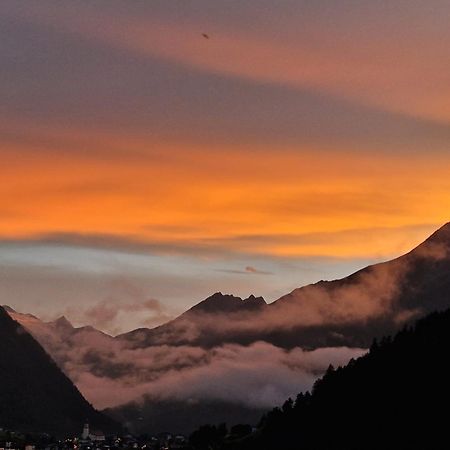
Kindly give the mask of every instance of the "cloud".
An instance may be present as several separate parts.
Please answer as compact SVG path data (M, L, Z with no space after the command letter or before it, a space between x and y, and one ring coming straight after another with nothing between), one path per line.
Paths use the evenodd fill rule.
M221 400L245 405L249 407L272 407L301 391L310 389L315 379L322 374L330 363L334 365L344 364L351 358L360 356L365 350L344 348L325 348L307 352L298 347L288 351L263 342L258 342L247 347L236 345L226 345L207 350L197 347L183 346L179 347L161 346L133 350L112 346L104 354L98 353L98 358L95 362L96 371L83 360L77 365L66 366L69 376L74 380L83 394L99 408L115 406L133 401L154 400L179 400L184 401ZM114 371L112 365L123 368L123 373ZM104 370L96 370L100 367Z
M66 232L40 233L17 237L0 236L0 244L31 245L63 245L84 248L112 250L126 253L166 255L199 255L203 257L220 257L227 260L238 255L279 257L278 258L312 257L343 258L367 257L372 251L385 257L408 251L412 245L437 228L439 224L418 223L391 227L366 227L329 231L329 229L319 232L303 232L275 233L269 230L265 233L257 234L234 234L230 236L213 237L203 236L187 240L171 239L169 235L159 237L150 235L94 233ZM269 274L269 271L261 270L251 264L242 269L221 269L229 273L250 273ZM193 224L185 234L191 233L196 236L201 232ZM383 213L390 213L389 207L383 206Z
M252 266L247 266L243 269L245 270L233 269L217 269L218 271L226 273L235 274L241 274L246 275L250 274L261 275L271 275L274 273L272 272L266 271L258 269Z
M271 274L271 273L266 271L260 270L252 266L247 266L246 265L245 272L253 274L260 274L264 275Z
M126 282L122 278L121 283L138 291L137 297L130 301L123 298L121 300L111 297L98 302L84 309L69 307L65 310L67 315L76 318L77 322L88 323L97 328L110 330L117 333L120 329L121 315L125 315L129 318L137 314L142 317L140 323L144 326L154 326L168 321L174 318L174 314L157 299L151 299L141 300L141 293L135 285Z
M365 350L354 348L323 348L312 351L305 351L298 347L286 350L265 342L256 342L248 346L226 344L207 349L192 345L154 345L143 348L132 348L129 342L106 335L90 327L72 329L53 323L46 324L32 316L15 313L14 317L22 322L48 352L94 406L98 408L111 407L134 401L153 400L177 400L195 402L206 400L222 400L254 407L272 407L302 390L310 389L315 379L322 374L330 363L334 365L345 364L350 358L359 357Z
M251 407L269 407L282 403L288 396L293 396L300 391L310 389L317 376L323 373L330 363L337 365L345 364L350 358L360 356L364 350L343 348L318 350L306 352L299 348L287 351L266 343L259 342L247 347L229 345L213 349L213 355L208 364L195 366L181 372L173 371L153 383L147 396L151 398L173 398L179 400L198 400L207 399L227 401L244 404Z
M134 55L155 58L209 73L245 79L258 83L272 83L300 88L311 87L410 114L448 120L448 115L442 105L442 95L449 95L449 90L442 75L448 67L446 59L447 25L442 18L448 15L448 5L423 10L417 1L409 7L405 16L404 8L389 5L388 9L381 5L362 1L350 11L331 6L317 10L300 3L284 2L273 11L273 6L261 7L259 2L248 2L248 7L236 4L212 10L203 2L190 2L175 12L171 6L161 7L134 6L125 12L121 7L105 5L98 9L94 7L40 2L38 6L25 8L18 1L6 4L5 13L70 34ZM214 31L214 38L205 42L199 34L206 22ZM251 27L239 17L245 7L246 12L243 16L253 18ZM405 17L408 24L415 23L413 27L405 26ZM391 69L394 60L396 70ZM378 31L378 39L373 38ZM425 56L427 64L422 64Z

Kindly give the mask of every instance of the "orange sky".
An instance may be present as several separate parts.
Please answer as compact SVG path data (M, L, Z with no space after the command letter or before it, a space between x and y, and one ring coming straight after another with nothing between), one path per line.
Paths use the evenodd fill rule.
M180 310L216 289L245 295L262 293L272 299L304 283L341 276L363 264L405 253L450 218L450 176L449 3L441 1L397 0L390 2L318 0L314 2L261 0L214 2L209 0L133 2L110 1L70 2L7 0L0 4L0 98L0 264L6 285L0 293L31 310L62 312L76 297L72 276L85 287L82 302L105 301L117 285L108 278L101 287L93 276L125 273L140 299L157 298ZM118 266L110 268L104 250L114 253Z
M233 149L206 149L166 148L162 142L157 151L138 154L132 158L121 155L107 159L97 156L58 153L38 158L25 154L18 158L20 150L4 151L3 158L5 165L0 192L4 214L0 227L1 236L9 239L33 237L52 233L105 234L156 244L164 244L174 248L195 245L203 249L272 255L281 256L306 256L365 257L374 255L389 256L408 249L416 242L422 225L431 227L446 221L450 198L450 159L444 154L430 158L422 154L410 156L406 162L403 155L380 154L375 161L372 155L337 150L333 153L317 150L260 149L256 152ZM302 235L316 233L308 240Z

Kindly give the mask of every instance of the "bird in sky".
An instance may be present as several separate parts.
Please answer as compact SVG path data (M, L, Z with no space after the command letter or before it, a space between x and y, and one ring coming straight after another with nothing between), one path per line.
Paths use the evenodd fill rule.
M208 34L204 33L202 33L202 35L205 39L209 39L210 38Z

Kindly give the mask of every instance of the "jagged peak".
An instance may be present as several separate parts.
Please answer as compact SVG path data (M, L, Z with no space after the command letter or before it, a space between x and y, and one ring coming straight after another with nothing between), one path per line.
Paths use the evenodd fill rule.
M250 296L243 300L244 302L248 303L263 304L267 304L265 300L262 296L256 296L252 294Z
M218 300L226 298L231 298L243 300L239 297L235 296L231 294L225 294L220 291L219 291L217 292L216 292L204 300L205 301L214 300Z
M18 312L13 309L13 308L8 305L1 305L1 306L6 312L11 313L16 313Z
M57 327L62 328L73 328L73 326L67 318L63 315L51 323L53 324Z
M191 312L217 313L234 312L238 312L238 311L258 308L267 304L262 297L257 297L252 294L244 300L240 297L229 294L224 294L221 292L217 292L196 305L189 310Z
M204 312L211 313L233 309L237 307L237 304L242 302L242 299L229 294L224 294L221 292L217 292L204 300L192 307L189 311L200 311Z

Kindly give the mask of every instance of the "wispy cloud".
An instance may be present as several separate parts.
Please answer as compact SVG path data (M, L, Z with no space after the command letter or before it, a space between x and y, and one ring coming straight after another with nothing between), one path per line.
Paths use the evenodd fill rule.
M100 15L93 5L41 3L33 6L11 1L5 8L5 12L72 34L126 51L174 61L181 64L218 74L226 74L261 82L268 82L320 89L417 116L427 116L448 120L448 115L442 106L442 96L450 93L441 74L447 72L446 44L450 38L446 22L441 19L448 14L448 5L433 1L433 8L426 8L419 2L410 3L407 14L399 1L390 6L361 2L351 10L329 5L319 10L301 3L293 7L292 2L283 2L275 8L271 4L262 9L258 2L249 2L246 7L234 3L224 11L219 7L213 12L203 0L192 3L180 6L183 16L171 6L136 5L125 12L118 4L103 4ZM240 21L237 12L245 9L252 18L252 27ZM213 38L206 41L200 37L206 23ZM418 24L412 27L405 25L405 14L408 24Z
M395 227L373 227L332 231L278 234L270 232L266 234L233 235L213 238L209 237L192 238L188 240L178 239L168 239L173 230L177 236L180 229L176 226L161 227L161 238L155 239L151 236L118 234L64 232L39 234L1 239L4 244L67 245L75 247L105 249L141 254L194 255L227 259L240 254L252 256L259 255L286 258L302 257L307 258L323 257L330 258L387 257L397 256L409 250L439 227L435 224L414 224ZM270 275L270 271L262 270L250 265L240 269L217 269L228 273L247 274L261 274ZM199 234L200 230L193 225L188 229L182 227L181 234Z
M258 269L252 266L246 266L245 268L240 270L238 269L216 269L221 272L234 274L245 275L253 274L260 275L273 275L273 272L266 271Z
M143 294L141 289L123 279L115 281L116 288L119 281L123 288L119 289L116 295L122 295L124 284L127 291L132 290L131 297L131 301L124 296L121 300L114 296L92 304L86 308L74 307L68 306L64 313L79 323L87 323L99 329L107 330L111 333L116 334L120 332L123 322L132 319L133 315L137 315L141 316L140 324L151 327L167 322L175 317L174 312L155 299L142 299Z

